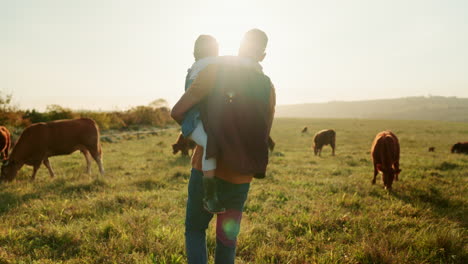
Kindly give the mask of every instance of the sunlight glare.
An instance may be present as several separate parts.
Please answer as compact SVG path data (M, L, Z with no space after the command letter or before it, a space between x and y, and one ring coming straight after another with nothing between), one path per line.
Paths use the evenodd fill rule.
M241 39L244 33L248 29L240 28L236 28L233 26L228 26L222 25L224 26L219 26L212 29L208 30L209 34L216 38L218 42L219 46L219 55L237 55Z

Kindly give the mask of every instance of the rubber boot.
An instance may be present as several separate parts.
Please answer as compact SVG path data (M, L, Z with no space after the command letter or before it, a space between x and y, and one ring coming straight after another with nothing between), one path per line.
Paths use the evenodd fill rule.
M215 178L203 177L204 193L203 205L205 209L209 212L213 214L217 214L224 213L226 209L222 207L218 199L217 186L216 180Z

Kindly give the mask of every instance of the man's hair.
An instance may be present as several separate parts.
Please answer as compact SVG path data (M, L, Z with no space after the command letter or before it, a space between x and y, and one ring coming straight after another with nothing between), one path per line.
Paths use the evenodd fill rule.
M244 37L241 43L241 45L239 51L239 55L244 56L249 56L256 57L263 56L268 42L268 38L265 32L262 31L258 29L251 29L245 33Z
M218 56L218 44L216 40L213 36L209 35L201 35L196 39L194 47L194 53L195 60L198 60L207 57L214 56Z

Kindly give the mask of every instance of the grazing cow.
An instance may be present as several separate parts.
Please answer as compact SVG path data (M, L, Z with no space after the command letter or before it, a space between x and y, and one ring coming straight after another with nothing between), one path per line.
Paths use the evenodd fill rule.
M8 156L11 145L11 138L9 130L5 127L4 126L0 126L0 154L2 159L4 160L8 159Z
M271 137L269 137L268 140L268 146L270 151L273 152L273 151L275 147L275 143Z
M383 175L383 179L384 185L387 190L391 190L392 186L393 180L398 181L398 174L402 171L399 167L400 147L398 139L391 131L384 131L377 134L372 144L371 155L373 160L374 170L374 176L372 181L372 185L376 183L376 177L379 171L381 171Z
M326 130L322 130L316 133L314 137L314 145L313 147L315 156L316 154L321 155L322 147L326 145L330 145L332 149L332 155L335 155L335 148L336 134L334 130L330 129Z
M301 133L307 133L308 131L308 127L306 126L302 129Z
M191 150L193 155L193 151L196 146L195 142L190 139L186 138L180 133L177 139L176 143L172 144L173 154L177 154L180 150L183 156L189 156L188 151Z
M428 150L428 152L435 152L435 147L429 147Z
M85 156L87 163L87 172L90 173L91 165L91 156L96 162L102 175L105 173L102 165L102 153L100 143L100 138L99 129L94 120L86 118L81 119L65 120L60 120L44 123L37 123L29 126L23 131L11 153L9 159L5 161L1 169L1 173L0 180L4 180L11 181L24 164L33 166L33 173L30 179L34 180L37 171L42 163L46 166L49 171L51 177L55 177L48 158L53 156L70 154L79 149Z
M457 142L459 143L454 144L451 149L451 153L463 153L468 154L468 142Z

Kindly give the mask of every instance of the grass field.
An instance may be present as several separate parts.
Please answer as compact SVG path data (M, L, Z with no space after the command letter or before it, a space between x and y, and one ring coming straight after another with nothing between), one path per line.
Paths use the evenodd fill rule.
M320 119L276 119L272 133L277 145L271 157L267 178L253 181L242 222L238 245L237 263L450 263L468 263L468 155L450 154L450 147L455 141L468 141L468 123L453 123L421 121L334 120ZM97 181L98 167L93 163L93 175L84 174L85 162L81 154L52 158L51 163L57 174L56 178L50 178L45 167L40 168L35 182L28 181L32 168L24 167L14 182L0 184L0 263L185 263L184 240L184 216L187 183L189 176L189 159L172 155L171 146L178 132L174 129L158 134L103 144L105 176ZM371 184L373 172L369 151L375 133L389 128L399 137L401 148L401 168L400 181L394 183L392 193L386 193L380 177L375 185ZM323 128L334 128L337 133L337 155L333 157L328 146L323 149L322 157L314 156L311 148L313 133ZM209 229L208 247L212 258L214 250L214 227L213 222ZM299 130L308 125L310 134L302 135ZM437 148L433 154L427 151L429 145Z

